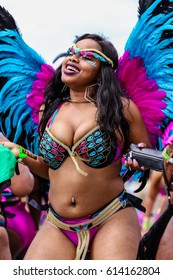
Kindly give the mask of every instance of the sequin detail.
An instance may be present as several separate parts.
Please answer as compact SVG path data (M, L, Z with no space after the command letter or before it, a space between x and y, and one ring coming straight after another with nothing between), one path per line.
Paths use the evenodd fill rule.
M70 156L74 163L78 171L87 177L87 173L81 170L77 161L76 158L78 158L86 164L94 168L101 168L105 167L114 162L121 156L122 148L118 143L116 139L111 139L109 132L98 126L94 128L86 134L76 143L71 147L67 146L55 137L50 130L53 121L56 115L59 110L57 109L48 123L48 125L45 130L40 143L40 152L43 157L45 162L48 164L51 169L55 169L59 168L64 161L66 157Z
M96 127L94 131L89 133L89 136L88 136L83 140L77 143L75 146L77 145L77 146L74 150L77 154L77 155L80 159L85 161L86 164L92 167L99 168L101 168L111 163L112 162L117 149L117 143L114 143L113 154L112 151L112 141L109 134L105 131L100 128Z
M43 135L42 140L40 144L40 151L44 159L44 163L45 161L51 168L52 169L57 169L62 163L68 155L68 151L66 150L59 144L52 139L46 130L45 130Z

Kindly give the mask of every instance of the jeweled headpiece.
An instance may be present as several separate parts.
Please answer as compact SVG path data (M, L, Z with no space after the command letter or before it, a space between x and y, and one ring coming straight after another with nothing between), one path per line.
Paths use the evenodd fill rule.
M105 62L110 64L112 67L113 69L114 63L113 65L113 61L100 51L95 49L81 49L79 48L75 45L74 45L68 49L67 54L73 53L74 54L81 54L83 57L88 56L92 56L96 58L100 59L101 62Z

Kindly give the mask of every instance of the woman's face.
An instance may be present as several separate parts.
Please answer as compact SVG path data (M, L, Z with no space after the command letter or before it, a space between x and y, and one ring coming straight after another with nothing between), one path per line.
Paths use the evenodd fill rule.
M93 56L87 55L87 52L84 56L79 52L80 53L76 53L70 52L67 56L63 61L62 63L61 74L61 78L63 82L64 83L72 89L78 91L85 90L86 87L93 84L97 82L97 79L99 74L101 63L101 61ZM91 39L84 39L76 43L76 47L80 49L81 51L85 49L95 49L102 52L101 48L98 43Z

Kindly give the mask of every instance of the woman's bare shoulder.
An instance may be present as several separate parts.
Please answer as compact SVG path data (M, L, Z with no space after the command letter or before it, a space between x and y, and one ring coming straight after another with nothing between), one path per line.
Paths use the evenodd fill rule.
M126 118L130 121L134 120L134 118L141 116L140 112L136 104L130 99L122 97L121 100L122 100L123 108L123 112Z

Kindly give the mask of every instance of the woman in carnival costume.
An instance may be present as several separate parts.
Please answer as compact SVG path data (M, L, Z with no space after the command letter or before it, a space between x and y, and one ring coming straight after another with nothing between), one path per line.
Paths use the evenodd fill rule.
M169 260L173 260L173 242L172 238L173 228L173 122L170 122L166 129L162 138L162 141L165 148L164 148L162 153L164 161L163 173L163 177L165 182L165 188L167 191L167 195L164 200L162 204L160 215L159 217L152 227L148 234L142 238L141 243L142 243L144 238L144 243L145 245L145 240L150 239L150 244L152 240L152 234L154 238L153 243L153 248L149 249L150 246L144 247L144 255L142 255L143 259ZM139 249L140 251L140 246Z
M163 151L164 162L165 168L165 174L167 185L169 186L168 197L163 205L161 210L163 214L164 213L168 207L170 210L170 218L168 222L168 224L164 232L158 247L156 258L160 260L168 259L171 260L173 259L173 249L172 251L173 245L172 235L173 233L173 163L173 122L170 122L165 131L164 136L162 140L165 147Z
M41 57L25 44L11 15L2 8L1 29L1 47L5 50L5 54L0 52L2 85L0 110L2 122L1 128L5 136L11 141L1 143L12 151L18 161L22 161L33 173L50 181L47 209L47 217L30 246L24 259L84 259L89 249L91 259L136 259L139 241L141 237L137 215L134 207L144 210L140 199L127 193L124 188L124 181L128 176L128 171L121 177L122 159L131 143L143 143L148 147L156 147L156 142L161 133L161 126L167 115L171 104L168 92L158 86L159 82L147 72L149 68L154 76L156 72L156 66L149 65L148 56L142 57L145 53L141 47L146 47L144 43L150 32L145 28L146 22L150 22L151 9L155 9L163 1L150 1L151 6L145 1L140 1L139 20L127 43L124 55L118 60L117 50L108 40L96 34L85 34L78 37L69 49L56 58L65 57L59 67L55 70L44 61ZM145 173L135 160L127 159L124 164L134 173L133 168L140 171L141 176ZM6 128L12 126L17 117L20 121L15 133ZM22 97L17 107L13 102L17 93ZM136 45L139 34L144 37ZM16 86L16 82L20 82L20 90ZM9 66L14 67L13 71L9 71ZM17 79L13 81L14 73ZM10 118L6 118L10 111ZM21 121L25 124L21 128ZM20 46L21 53L17 52Z
M146 213L140 212L139 213L139 219L141 226L141 231L142 235L144 235L158 218L159 217L163 201L164 201L165 197L167 197L165 188L165 184L162 172L157 171L153 170L150 174L150 176L148 182L147 190L144 194L143 204L146 209Z
M161 214L165 212L163 211L168 211L168 206L170 210L170 217L167 224L160 241L159 244L156 255L156 259L159 260L173 260L173 242L172 238L173 230L173 188L172 184L173 180L172 173L173 175L173 165L167 160L165 160L165 167L166 175L170 184L170 191L168 195L168 197L164 202L161 209ZM168 145L167 145L164 151L168 152L167 153L168 156L169 154L172 159L173 155L173 148L172 144Z
M124 183L119 174L121 167L121 158L131 142L138 143L143 140L147 145L151 146L141 115L134 103L126 98L120 88L114 72L118 63L117 53L113 45L100 36L92 34L87 34L78 38L74 45L68 50L62 64L55 72L47 87L46 99L42 108L43 112L39 129L40 135L40 149L41 155L34 159L27 155L26 151L18 145L11 143L3 143L15 154L16 158L23 158L22 162L28 166L33 172L40 176L50 180L49 201L47 219L42 226L26 255L26 259L76 259L85 257L88 247L92 243L90 256L94 259L135 259L140 235L137 217L135 210L124 189ZM129 239L123 251L123 246L125 238ZM103 111L98 109L102 107Z

